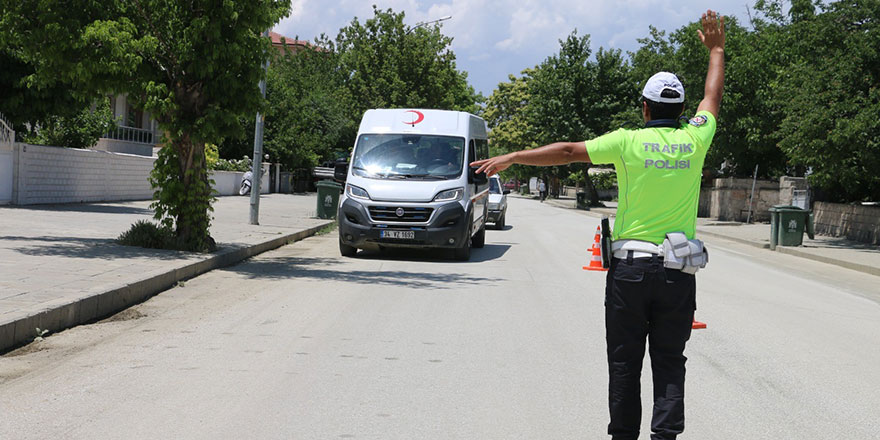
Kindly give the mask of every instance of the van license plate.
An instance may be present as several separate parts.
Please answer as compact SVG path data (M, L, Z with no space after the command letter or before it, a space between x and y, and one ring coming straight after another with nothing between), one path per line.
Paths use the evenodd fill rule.
M415 231L388 230L381 230L380 233L380 238L393 239L415 239Z

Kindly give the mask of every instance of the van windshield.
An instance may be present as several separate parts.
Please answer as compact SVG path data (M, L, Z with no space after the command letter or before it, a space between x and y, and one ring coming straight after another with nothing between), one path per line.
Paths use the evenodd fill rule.
M430 135L393 134L363 134L358 139L353 160L353 172L360 176L374 178L401 179L446 180L460 177L463 168L464 150L464 138Z

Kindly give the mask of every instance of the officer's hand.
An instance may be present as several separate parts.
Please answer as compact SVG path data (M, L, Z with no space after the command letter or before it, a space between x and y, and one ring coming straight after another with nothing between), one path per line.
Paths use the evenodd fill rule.
M698 30L698 35L701 41L710 51L716 48L724 49L725 43L725 33L724 26L725 20L723 16L719 17L716 11L708 10L702 16L701 20L703 31Z
M473 162L469 165L472 167L480 167L475 171L478 173L485 172L489 176L494 175L510 167L514 162L511 154L508 154L499 156Z

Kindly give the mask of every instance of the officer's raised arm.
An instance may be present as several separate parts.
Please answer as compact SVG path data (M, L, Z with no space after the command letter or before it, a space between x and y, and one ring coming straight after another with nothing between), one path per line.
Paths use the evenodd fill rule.
M704 97L699 105L698 111L707 111L717 118L722 97L724 82L724 57L725 35L724 25L725 21L723 16L719 17L716 11L709 10L702 15L701 21L703 30L698 30L698 35L700 39L710 52L710 57L706 80Z
M479 167L476 172L479 173L484 172L489 176L499 173L514 164L541 166L563 165L576 162L591 162L583 142L558 142L534 149L518 151L499 156L473 162L469 165Z

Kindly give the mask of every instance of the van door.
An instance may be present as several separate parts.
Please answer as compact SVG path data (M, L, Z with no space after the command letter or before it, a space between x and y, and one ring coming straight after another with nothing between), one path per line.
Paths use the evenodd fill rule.
M471 198L473 205L473 212L474 216L473 227L474 232L478 231L485 224L488 204L488 192L489 184L487 178L484 183L469 182ZM489 157L488 146L488 140L484 139L471 139L469 145L469 163L478 160L486 159Z

